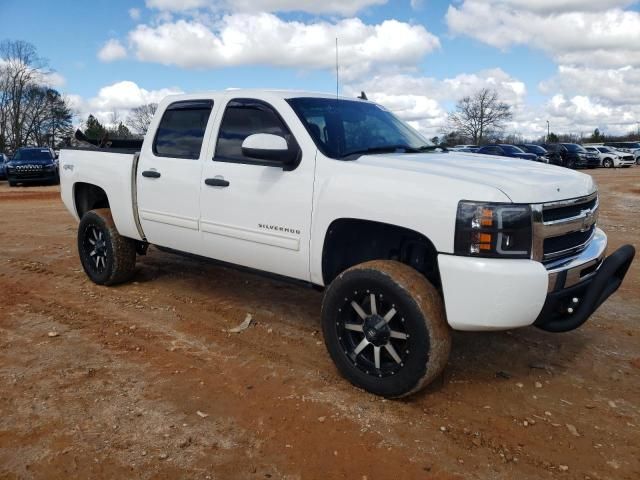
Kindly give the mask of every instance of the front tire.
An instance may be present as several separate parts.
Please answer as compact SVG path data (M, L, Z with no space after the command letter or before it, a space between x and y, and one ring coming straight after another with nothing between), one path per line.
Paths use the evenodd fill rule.
M368 262L352 267L338 276L327 288L322 307L322 325L326 347L341 374L355 385L377 395L393 398L407 396L423 388L440 375L448 360L451 347L450 331L445 317L443 303L436 289L419 273L407 265L394 261L381 260Z
M603 160L603 167L608 168L613 168L614 166L613 160L608 158L607 158Z
M80 258L84 271L93 282L99 285L113 285L124 282L130 279L134 272L136 257L136 246L134 240L120 236L116 228L109 208L91 210L83 216L79 226L77 239Z

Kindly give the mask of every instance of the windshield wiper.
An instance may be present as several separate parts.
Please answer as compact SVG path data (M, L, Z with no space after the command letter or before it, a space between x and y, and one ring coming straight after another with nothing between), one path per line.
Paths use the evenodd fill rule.
M421 149L408 146L409 145L389 145L385 146L373 147L370 148L348 152L342 155L341 158L343 158L355 155L360 155L376 153L395 153L400 150L404 153L418 153L422 151Z

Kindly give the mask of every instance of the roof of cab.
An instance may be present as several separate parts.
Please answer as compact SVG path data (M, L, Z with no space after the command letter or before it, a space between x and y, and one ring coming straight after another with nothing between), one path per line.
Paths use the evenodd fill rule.
M355 97L348 97L327 93L296 90L260 89L240 89L230 88L222 91L207 91L185 94L170 95L166 97L172 101L183 99L187 99L191 100L199 98L209 98L217 96L230 97L228 96L247 98L268 96L273 97L278 97L283 99L300 98L321 98L357 101L366 101Z

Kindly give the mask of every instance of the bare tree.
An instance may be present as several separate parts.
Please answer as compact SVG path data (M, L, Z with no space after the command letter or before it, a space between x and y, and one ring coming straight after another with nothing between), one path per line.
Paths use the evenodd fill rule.
M32 44L24 41L14 41L6 40L0 43L0 57L2 61L0 73L0 91L0 109L2 113L0 117L2 123L1 128L5 136L6 143L13 149L23 145L27 137L25 110L32 99L32 88L48 73L45 61L39 57L35 48Z
M475 144L479 144L490 134L500 133L504 128L504 123L512 118L511 106L499 100L498 93L494 90L483 88L471 96L467 96L458 101L454 112L449 113L447 125L449 131L457 133L469 138Z
M28 143L39 145L53 144L71 128L72 113L65 98L55 90L46 86L46 78L50 71L45 60L39 57L34 46L27 42L6 40L0 43L0 149L10 148L14 150Z
M148 104L139 106L132 109L127 119L126 124L132 128L137 133L142 135L146 134L152 119L156 112L158 104L154 103L150 103Z

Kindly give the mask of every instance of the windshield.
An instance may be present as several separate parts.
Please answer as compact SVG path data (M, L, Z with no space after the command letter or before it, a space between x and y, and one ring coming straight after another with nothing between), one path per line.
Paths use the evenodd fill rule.
M505 152L513 154L520 154L525 153L524 151L517 147L510 145L501 145L502 148Z
M295 98L287 100L305 126L320 150L329 157L338 159L358 154L377 151L416 151L432 145L417 132L381 106L367 102L325 98Z
M586 151L582 146L575 144L563 144L568 151L571 152L585 153Z
M606 147L599 147L596 149L603 153L612 153L614 152L610 149Z
M47 149L23 149L18 150L13 158L14 161L39 160L49 160L53 158L50 151Z

